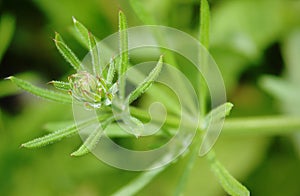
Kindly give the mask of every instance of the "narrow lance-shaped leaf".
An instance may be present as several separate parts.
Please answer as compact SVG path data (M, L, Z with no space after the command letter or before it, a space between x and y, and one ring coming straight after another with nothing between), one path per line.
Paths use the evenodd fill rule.
M108 84L112 84L114 76L115 70L115 62L113 58L111 58L110 61L108 70L107 75L107 82Z
M71 156L82 156L89 153L97 144L101 137L103 133L103 130L100 126L92 132L84 142L75 152L71 153Z
M21 89L13 83L10 81L6 80L2 80L1 82L0 80L0 97L11 96L20 93ZM34 82L39 81L41 80L39 75L35 73L29 72L24 72L17 74L15 77L21 78L25 80L28 80Z
M91 55L93 68L93 71L95 75L100 75L101 70L100 69L100 61L99 50L97 44L96 38L89 32L88 36L89 40L89 47Z
M52 91L35 86L26 81L19 79L15 77L12 76L7 78L17 85L19 87L22 89L27 91L39 97L54 101L61 103L72 103L72 98L67 94L63 94L58 92Z
M160 74L163 64L163 56L160 56L159 60L156 66L145 79L134 91L130 93L129 98L129 103L131 103L147 90L152 84L158 76Z
M72 51L64 42L60 35L57 33L56 33L54 41L57 48L62 55L65 59L74 69L78 71L80 69L81 65L81 63L77 57Z
M37 138L31 141L25 143L21 145L21 147L30 148L35 148L42 147L47 145L58 141L64 138L69 137L77 133L77 128L82 128L96 121L94 120L96 119L91 119L82 122L78 124L74 124L69 126L65 128L60 129L47 135Z
M103 133L106 127L112 122L113 118L110 118L108 119L100 125L100 123L98 126L88 137L84 142L79 148L79 149L72 153L71 156L82 156L88 153L94 148L95 148Z
M73 20L74 26L76 30L79 34L83 42L86 46L86 47L90 48L89 43L89 33L88 29L73 17Z
M120 98L123 99L124 99L125 93L125 77L122 77L125 72L126 72L128 65L129 60L128 53L128 43L127 24L126 17L122 11L119 11L119 32L120 40L119 47L121 58L118 69L119 81L119 88Z
M204 119L204 121L201 128L204 130L206 129L208 125L215 122L223 119L230 114L231 109L232 111L233 105L233 104L229 102L227 102L221 105L216 108L214 108L209 114L208 113ZM209 122L212 120L214 120L214 122Z
M93 71L95 75L99 75L100 73L100 61L99 50L97 46L97 40L95 36L83 25L73 17L73 21L76 32L77 31L85 45L89 48L91 54L93 69Z
M210 166L213 172L218 179L220 183L224 189L229 195L236 196L249 196L250 194L249 190L234 178L224 167L216 158L214 152L210 152L207 156L207 157L210 162Z
M51 84L56 88L60 90L68 91L71 90L70 84L66 82L58 81L52 81L48 83Z
M47 145L58 141L64 138L69 137L77 133L77 129L76 125L73 125L66 128L62 129L61 129L50 134L35 139L25 143L21 145L21 147L30 148L35 148L42 147Z
M202 156L208 153L211 149L215 143L221 132L225 118L230 112L233 107L232 103L227 102L215 108L204 118L204 122L201 122L201 129L205 130L205 134L202 141L199 152L199 155Z

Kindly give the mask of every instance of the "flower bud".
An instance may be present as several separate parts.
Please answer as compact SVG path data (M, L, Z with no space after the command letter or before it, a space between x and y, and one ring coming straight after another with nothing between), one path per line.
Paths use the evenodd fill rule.
M72 75L68 78L71 88L71 92L74 98L80 102L84 102L86 106L89 106L93 108L99 108L102 104L103 102L106 98L106 94L107 90L105 82L99 78L97 78L91 74L85 71L82 71Z

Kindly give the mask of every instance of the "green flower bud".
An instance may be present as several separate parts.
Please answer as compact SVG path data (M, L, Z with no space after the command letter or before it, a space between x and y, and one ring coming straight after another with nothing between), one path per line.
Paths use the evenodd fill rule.
M108 90L107 91L106 83L100 78L98 78L89 73L85 71L82 71L72 75L68 78L71 88L71 92L74 98L80 102L84 102L86 106L89 106L93 108L100 108L101 106L105 101L107 97L106 95Z

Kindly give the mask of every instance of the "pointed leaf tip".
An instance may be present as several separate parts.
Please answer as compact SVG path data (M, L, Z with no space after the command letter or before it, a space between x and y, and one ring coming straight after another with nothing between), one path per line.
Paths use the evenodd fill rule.
M83 145L80 147L80 148L70 154L70 156L75 157L79 157L87 154L90 153L89 149Z
M70 96L65 94L50 90L41 88L34 85L24 80L11 76L10 75L9 79L20 88L30 93L39 97L54 101L56 101L62 103L72 103L72 100Z
M57 32L55 32L55 38L53 39L57 40L59 38L60 34Z
M77 20L73 15L72 18L74 24L77 23Z
M149 89L150 87L154 82L159 75L162 69L163 65L163 56L161 55L158 62L151 72L149 74L144 80L144 81L137 86L136 89L129 94L129 103L131 103L135 100L141 95Z
M211 169L212 171L215 175L218 178L219 182L223 188L229 195L238 196L250 196L250 191L242 184L229 173L226 169L216 158L214 153L212 151L211 153L207 155L208 161L209 159Z
M6 80L12 80L13 76L8 76L10 77L3 78Z
M73 52L64 42L61 36L56 32L55 33L55 40L54 38L55 44L58 50L64 58L75 70L79 70L81 67L81 63L77 56L73 53Z
M119 10L119 15L122 14L124 15L124 13L120 8Z

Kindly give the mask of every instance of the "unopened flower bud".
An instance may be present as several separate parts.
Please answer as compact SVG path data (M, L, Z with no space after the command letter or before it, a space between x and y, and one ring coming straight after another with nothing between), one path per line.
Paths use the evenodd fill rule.
M90 106L93 108L99 108L104 100L106 99L106 92L107 90L104 82L99 78L97 78L91 74L85 71L83 71L72 75L68 78L71 86L71 92L74 98L79 101L86 103L84 104Z

